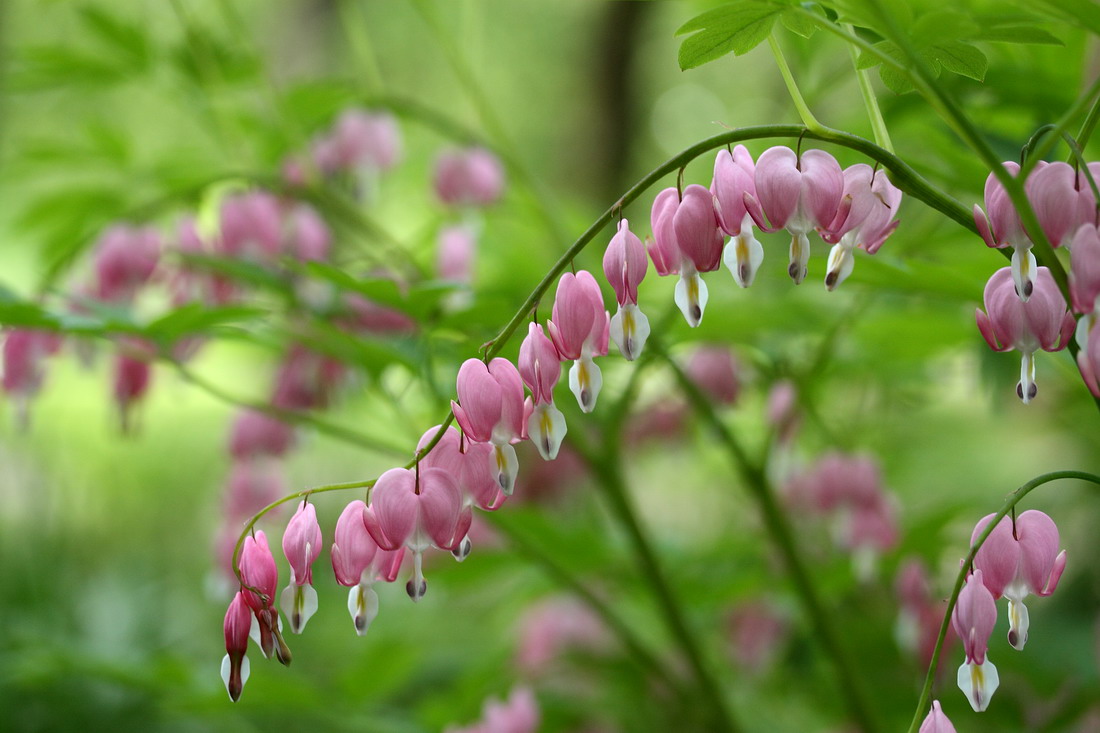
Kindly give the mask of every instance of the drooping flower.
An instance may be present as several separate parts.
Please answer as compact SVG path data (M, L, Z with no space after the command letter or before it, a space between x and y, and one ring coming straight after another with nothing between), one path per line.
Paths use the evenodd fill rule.
M931 709L928 715L924 720L921 725L918 733L956 733L956 729L944 713L938 700L933 700Z
M530 689L526 687L516 687L506 702L500 702L493 698L487 699L483 706L482 719L467 726L458 727L452 725L445 728L443 733L537 733L541 717L537 701Z
M312 565L321 552L322 536L313 504L302 501L289 522L282 540L283 550L290 566L290 581L281 596L281 608L289 620L292 633L300 633L318 606L317 595L312 585Z
M282 242L282 216L278 199L271 193L264 191L254 191L227 197L222 203L220 214L220 231L215 243L216 250L225 256L258 262L270 262L278 256Z
M1060 161L1037 165L1025 183L1025 192L1043 231L1050 244L1056 249L1067 243L1084 223L1096 224L1096 203L1084 171L1078 171L1068 164ZM1095 163L1089 167L1099 174L1100 172Z
M1029 510L1019 515L1014 522L1005 516L992 531L975 556L974 567L983 571L983 581L995 599L1003 596L1008 599L1009 626L1008 641L1015 649L1022 650L1028 638L1029 616L1023 601L1030 593L1042 597L1051 595L1055 591L1066 564L1066 551L1058 551L1059 535L1056 525L1050 517L1041 511ZM978 522L972 534L971 542L974 543L995 515L985 516Z
M785 146L776 146L765 151L757 160L754 176L757 197L746 196L745 203L753 219L762 230L770 232L785 228L791 235L789 274L796 284L802 283L806 275L810 251L807 233L818 227L827 228L835 218L843 195L844 176L839 164L832 155L820 150L808 150L799 155Z
M294 431L292 426L283 421L259 411L251 409L244 409L239 412L231 430L229 444L229 452L235 458L241 460L263 456L272 456L276 457L285 455L294 442Z
M720 150L716 156L711 187L719 228L732 239L725 248L724 261L739 286L750 287L763 260L763 249L753 232L753 221L745 205L745 196L756 197L755 166L748 150L742 145L737 145L732 153L727 150Z
M151 380L152 370L150 360L155 356L155 349L151 343L136 339L128 339L120 343L114 364L113 396L119 411L121 428L124 433L130 432L133 426L132 413L134 405L140 401L148 391Z
M437 274L440 279L467 285L471 284L473 277L473 267L477 238L473 228L465 224L443 227L438 233L437 258Z
M862 163L844 169L844 192L837 214L821 236L825 241L834 244L829 256L825 280L826 288L831 291L849 276L854 266L854 248L861 247L873 256L898 225L896 217L903 193L891 183L885 173Z
M464 441L458 430L449 425L434 446L422 459L420 465L425 468L429 467L443 469L453 478L462 496L462 508L475 506L486 511L495 511L503 504L507 497L494 476L493 446L489 443ZM462 561L468 556L472 548L472 541L468 534L451 550L457 560ZM418 452L423 451L435 438L441 426L430 427L422 436L417 447Z
M237 702L250 675L249 661L246 655L252 616L252 612L244 600L242 590L235 594L228 608L223 625L225 644L227 653L221 663L221 676L231 700Z
M958 685L967 697L976 712L984 712L999 684L999 678L996 668L986 657L988 641L996 622L997 612L994 597L983 583L983 571L976 568L968 578L958 597L952 618L952 624L964 647L965 659L958 671Z
M413 553L415 571L405 587L409 595L416 602L427 592L422 570L422 553L433 546L449 551L456 549L466 535L472 520L472 513L469 507L463 508L461 495L454 480L449 473L439 468L424 468L417 471L395 467L379 477L373 488L370 505L363 513L363 521L371 537L385 550L395 550L404 545Z
M544 460L554 460L567 430L564 416L555 406L553 400L553 389L560 377L561 366L557 349L538 323L530 323L528 335L519 347L518 370L531 395L526 401L524 411L526 431L528 436L536 446Z
M518 621L519 635L516 656L517 666L527 674L536 675L547 670L561 657L573 650L580 650L587 654L594 655L609 650L610 638L606 626L590 609L573 598L549 598L527 608Z
M477 442L492 444L493 450L488 457L492 474L503 492L510 496L514 488L518 465L513 444L522 439L524 410L523 385L519 374L513 363L501 358L494 358L488 365L477 359L467 359L460 368L457 378L458 403L452 402L452 410L467 439Z
M559 281L548 329L550 337L558 352L560 360L575 360L569 374L569 384L582 410L587 413L594 409L602 384L602 375L593 358L607 354L610 330L610 316L604 308L602 296L598 283L589 272L582 270L575 275L569 272L564 273Z
M282 252L303 262L328 260L332 237L329 227L314 208L306 204L298 203L287 212L282 230Z
M264 532L258 530L245 538L238 560L243 600L252 611L257 621L255 628L258 637L257 641L265 657L271 658L273 650L281 663L288 666L291 658L289 649L282 638L278 613L273 606L278 583L278 570Z
M615 292L618 305L617 313L610 319L609 330L610 338L615 342L623 356L628 360L633 360L640 354L650 333L648 318L638 307L638 285L644 279L648 265L645 247L639 238L630 231L628 221L622 219L604 254L603 265L605 276Z
M700 347L694 351L684 367L685 372L698 387L709 397L717 403L723 405L732 405L736 402L741 390L739 375L739 366L730 349L726 346L713 345Z
M132 302L138 291L152 276L158 263L161 247L161 236L152 228L140 228L123 225L116 225L106 230L97 243L94 254L96 281L95 295L99 299L109 303L128 304Z
M504 184L504 170L498 156L483 148L472 148L464 150L446 151L437 158L435 171L434 184L436 195L445 204L458 207L484 207L493 204L500 198Z
M654 202L651 217L654 240L649 246L649 253L660 276L677 273L681 276L676 286L674 299L690 326L697 327L702 318L708 298L708 291L700 273L713 271L720 266L724 239L719 229L711 191L700 185L693 184L686 187L681 194L676 188L668 188L660 192Z
M367 507L362 500L354 500L347 505L337 521L331 553L332 566L338 583L349 587L348 608L357 634L361 636L366 634L373 619L377 616L379 603L373 584L377 580L392 582L398 574L405 550L403 546L391 551L380 548L366 528L363 517Z
M29 329L13 329L5 336L2 353L3 370L2 383L4 392L15 401L17 414L17 425L24 430L29 426L29 401L40 391L44 378L44 363L45 357L57 351L61 343L57 334Z
M1036 396L1034 353L1041 348L1046 351L1057 351L1065 348L1076 325L1072 315L1067 312L1065 300L1047 268L1041 267L1037 269L1029 299L1025 301L1017 297L1011 268L1005 267L994 273L985 287L984 300L986 312L976 309L977 325L982 335L994 351L1003 351L1014 348L1021 353L1021 379L1017 386L1017 394L1025 404Z

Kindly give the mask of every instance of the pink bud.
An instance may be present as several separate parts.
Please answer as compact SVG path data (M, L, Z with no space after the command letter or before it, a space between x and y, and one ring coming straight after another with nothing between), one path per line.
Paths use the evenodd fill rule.
M931 709L929 713L920 726L919 733L956 733L956 729L944 713L938 700L934 700Z
M719 269L724 241L718 227L713 202L713 196L709 190L699 184L691 184L684 189L682 198L672 215L672 226L678 248L682 256L681 271L686 267L685 260L690 262L695 271L702 273Z
M302 501L289 522L282 540L282 547L291 569L291 583L302 585L312 583L312 565L321 552L322 537L316 515L316 510L313 504Z
M645 249L640 239L630 231L628 221L624 219L619 223L617 232L610 241L603 258L603 269L606 277L616 294L617 301L620 306L631 304L638 305L638 285L644 279L648 264Z
M436 194L443 203L452 206L487 206L494 203L500 198L504 183L504 171L499 159L490 151L480 148L467 149L442 153L437 160L434 183Z
M1071 249L1071 269L1069 275L1069 285L1074 312L1085 314L1093 313L1096 309L1097 298L1100 294L1100 234L1093 223L1086 223L1079 228L1073 238Z
M364 571L368 568L379 550L378 546L366 529L363 519L363 514L366 509L366 504L359 499L348 504L338 519L334 532L334 540L331 552L331 559L337 582L345 586L355 586L362 580Z
M517 441L522 433L523 398L523 386L518 370L507 360L495 357L488 365L477 359L467 359L460 368L457 379L457 391L459 403L452 402L452 407L458 422L469 439L479 442L510 443Z
M561 368L558 352L551 340L544 335L541 325L532 322L529 326L529 333L520 346L518 364L518 370L525 384L531 392L535 404L553 403L553 389L560 377Z
M586 356L602 356L607 354L609 335L609 315L604 309L602 296L597 281L589 272L582 270L575 275L569 272L562 274L556 291L551 320L548 324L550 336L562 360L576 360Z
M279 419L251 409L246 409L239 412L231 431L229 443L229 452L235 459L245 459L260 456L284 456L294 443L294 431L293 427Z
M1053 162L1037 168L1030 174L1025 184L1025 191L1043 231L1052 246L1056 248L1065 244L1084 223L1096 223L1095 200L1084 173L1075 171L1073 167L1063 162Z
M252 615L243 598L243 591L236 593L230 604L225 617L223 626L227 654L222 663L221 674L231 701L237 701L249 676L249 664L246 656Z
M1026 303L1017 297L1011 268L999 269L988 281L984 293L986 312L976 311L977 326L988 344L997 352L1015 348L1022 353L1021 380L1017 387L1018 396L1026 403L1035 396L1033 353L1041 348L1046 351L1056 351L1064 349L1077 324L1067 311L1065 301L1048 269L1040 266L1034 281L1034 289Z
M740 235L745 229L745 218L748 214L745 204L745 195L756 198L755 175L755 166L748 150L742 145L737 145L732 154L727 150L719 150L715 160L713 178L710 190L713 196L719 225L726 235L733 237Z
M271 609L278 582L278 570L273 556L268 545L265 533L260 529L253 534L245 537L238 561L242 584L257 590L262 596L250 590L243 591L244 601L255 613L267 608Z
M421 461L422 468L439 468L450 474L455 481L463 497L464 506L474 504L482 509L492 511L498 509L506 497L502 492L491 472L493 447L488 443L463 442L459 432L449 425L440 440ZM434 426L424 433L417 446L419 452L435 438L440 426Z
M652 206L651 223L653 238L645 244L659 276L665 276L679 273L681 257L676 241L676 237L673 227L673 216L679 204L679 193L676 188L665 188L657 195Z
M982 570L977 568L968 578L958 597L952 618L952 623L956 632L963 641L967 662L984 663L989 639L996 622L997 612L994 597L983 583Z

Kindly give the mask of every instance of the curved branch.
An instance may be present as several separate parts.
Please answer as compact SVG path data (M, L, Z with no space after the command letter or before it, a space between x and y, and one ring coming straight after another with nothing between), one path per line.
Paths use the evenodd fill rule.
M1085 472L1072 470L1066 470L1043 474L1024 484L1010 494L1000 509L994 516L974 543L962 563L949 599L930 662L921 696L913 719L907 733L917 733L931 701L931 693L941 650L950 624L953 611L969 570L978 551L991 533L999 523L1028 493L1042 485L1059 479L1080 479L1100 486L1100 476Z

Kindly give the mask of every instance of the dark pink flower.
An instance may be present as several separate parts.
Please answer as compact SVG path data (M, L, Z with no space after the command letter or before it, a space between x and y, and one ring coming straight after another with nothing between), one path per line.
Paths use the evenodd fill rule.
M150 280L155 270L160 256L161 242L159 234L151 228L138 228L125 225L117 225L106 230L97 243L94 254L96 277L96 297L106 302L125 304L131 303L140 287Z
M223 659L221 667L221 675L231 700L235 702L239 699L250 672L250 666L246 655L252 615L250 610L243 598L243 591L235 594L227 610L223 626L227 654Z

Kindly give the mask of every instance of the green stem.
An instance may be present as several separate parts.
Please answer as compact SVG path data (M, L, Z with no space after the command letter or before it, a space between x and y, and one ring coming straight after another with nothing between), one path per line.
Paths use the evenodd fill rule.
M888 151L895 152L871 82L869 69L859 68L856 47L849 43L847 46L860 90L871 125L875 142ZM851 35L855 35L854 28L849 24L843 24L843 28Z
M782 77L800 118L808 129L817 131L824 128L811 111L799 89L776 38L774 32L768 35L768 42Z
M345 31L357 61L357 65L361 73L357 76L365 82L364 86L372 93L380 93L384 86L383 78L375 56L367 27L367 23L363 10L363 3L358 0L340 0L337 4L341 26Z
M651 673L665 684L671 690L683 696L682 685L670 675L668 671L631 629L612 609L573 574L509 523L494 513L486 515L494 528L506 536L513 546L542 568L550 578L573 593L602 619L604 623L619 639L626 649L631 654Z
M626 531L638 563L640 572L653 594L666 623L684 654L702 691L713 709L714 721L721 729L732 733L740 729L727 705L721 689L709 667L694 634L688 624L649 539L630 500L622 472L621 457L617 450L615 441L603 441L601 450L597 456L575 443L591 471L597 477L614 514Z
M1078 479L1100 485L1100 476L1085 472L1072 470L1063 470L1040 475L1024 484L1010 494L1000 509L993 517L971 547L960 567L944 616L929 665L921 695L912 721L908 729L908 733L917 733L931 703L931 694L938 666L939 656L951 621L952 613L970 568L979 549L1002 519L1011 512L1024 497L1037 487L1056 480L1069 479Z
M669 366L686 397L698 414L710 427L729 454L759 508L769 535L781 554L801 603L819 641L832 661L839 683L840 691L854 720L864 733L873 733L877 728L853 662L842 642L831 615L812 580L806 563L762 465L755 463L737 438L716 414L708 399L674 361L660 343L651 337L650 345L658 356Z
M1100 119L1100 97L1097 97L1092 104L1086 117L1076 137L1079 146L1083 149L1085 148Z

